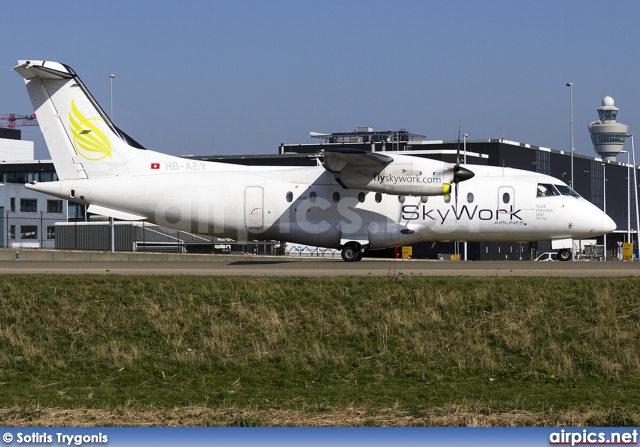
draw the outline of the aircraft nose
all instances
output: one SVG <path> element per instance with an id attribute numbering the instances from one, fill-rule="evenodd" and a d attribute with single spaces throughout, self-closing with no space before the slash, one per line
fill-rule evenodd
<path id="1" fill-rule="evenodd" d="M 617 227 L 616 223 L 605 213 L 601 213 L 603 214 L 602 219 L 602 223 L 601 227 L 602 231 L 603 234 L 607 234 L 613 232 Z"/>

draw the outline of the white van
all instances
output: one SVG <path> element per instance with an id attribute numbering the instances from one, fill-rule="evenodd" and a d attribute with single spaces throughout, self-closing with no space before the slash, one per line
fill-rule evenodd
<path id="1" fill-rule="evenodd" d="M 558 256 L 557 252 L 545 252 L 536 258 L 535 261 L 556 261 L 558 260 Z"/>

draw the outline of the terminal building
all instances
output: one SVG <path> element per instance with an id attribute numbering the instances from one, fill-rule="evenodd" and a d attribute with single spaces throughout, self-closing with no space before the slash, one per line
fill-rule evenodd
<path id="1" fill-rule="evenodd" d="M 51 181 L 58 180 L 52 162 L 34 160 L 34 142 L 21 140 L 21 130 L 0 128 L 0 228 L 2 232 L 0 239 L 0 247 L 27 248 L 55 248 L 55 223 L 68 220 L 69 213 L 67 201 L 26 189 L 23 184 L 33 181 Z"/>
<path id="2" fill-rule="evenodd" d="M 611 98 L 605 97 L 598 112 L 599 119 L 588 125 L 597 158 L 503 139 L 470 140 L 465 137 L 460 141 L 426 140 L 424 135 L 410 133 L 406 129 L 381 131 L 359 127 L 350 132 L 324 133 L 311 132 L 310 137 L 321 141 L 310 144 L 282 144 L 274 155 L 214 156 L 184 156 L 191 159 L 249 165 L 290 166 L 312 166 L 318 164 L 318 153 L 325 148 L 344 147 L 374 151 L 400 151 L 404 154 L 435 159 L 453 163 L 460 147 L 460 157 L 465 163 L 516 168 L 550 175 L 564 181 L 581 195 L 605 211 L 618 224 L 615 233 L 588 242 L 605 250 L 609 259 L 619 255 L 622 242 L 633 241 L 637 259 L 637 215 L 638 169 L 630 159 L 631 149 L 623 151 L 629 127 L 616 121 L 618 112 Z M 58 180 L 52 162 L 33 160 L 33 142 L 20 141 L 20 130 L 0 128 L 0 223 L 5 235 L 0 243 L 4 247 L 32 247 L 70 249 L 109 249 L 108 229 L 98 230 L 94 224 L 82 230 L 82 223 L 105 220 L 99 216 L 88 216 L 83 206 L 30 191 L 23 186 L 26 182 Z M 258 253 L 284 252 L 279 242 L 223 241 L 212 237 L 175 233 L 152 226 L 121 225 L 116 250 L 177 249 L 189 252 L 241 250 Z M 467 243 L 468 260 L 526 260 L 551 249 L 548 240 L 537 243 Z M 418 243 L 412 247 L 413 258 L 450 259 L 452 254 L 463 257 L 459 242 L 443 243 Z M 371 253 L 375 256 L 398 257 L 400 248 Z M 158 233 L 172 234 L 164 238 L 158 238 Z M 60 227 L 60 237 L 56 239 L 56 227 Z"/>

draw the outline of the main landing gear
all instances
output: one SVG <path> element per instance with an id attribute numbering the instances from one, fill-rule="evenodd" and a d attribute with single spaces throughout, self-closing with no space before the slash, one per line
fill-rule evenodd
<path id="1" fill-rule="evenodd" d="M 361 244 L 354 242 L 350 242 L 346 244 L 342 247 L 341 255 L 342 259 L 347 262 L 355 262 L 361 260 L 365 251 Z"/>
<path id="2" fill-rule="evenodd" d="M 567 261 L 571 260 L 572 256 L 572 254 L 570 250 L 566 249 L 563 249 L 558 251 L 558 259 L 561 261 Z"/>

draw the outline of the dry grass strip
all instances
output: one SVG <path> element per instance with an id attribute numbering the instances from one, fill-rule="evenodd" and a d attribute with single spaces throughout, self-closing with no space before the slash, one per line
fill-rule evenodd
<path id="1" fill-rule="evenodd" d="M 348 408 L 319 412 L 313 412 L 301 410 L 253 410 L 234 408 L 215 409 L 199 406 L 181 408 L 140 410 L 128 408 L 122 408 L 114 410 L 86 409 L 34 408 L 28 410 L 16 408 L 0 409 L 0 419 L 3 425 L 16 427 L 23 426 L 59 427 L 66 426 L 138 426 L 142 427 L 229 426 L 241 426 L 246 425 L 280 427 L 357 427 L 361 426 L 396 427 L 439 426 L 474 427 L 559 426 L 586 426 L 593 425 L 594 421 L 605 421 L 608 415 L 595 411 L 550 413 L 546 414 L 518 411 L 499 413 L 471 411 L 453 406 L 430 411 L 428 415 L 417 419 L 396 408 L 391 408 L 372 414 L 361 408 Z"/>

